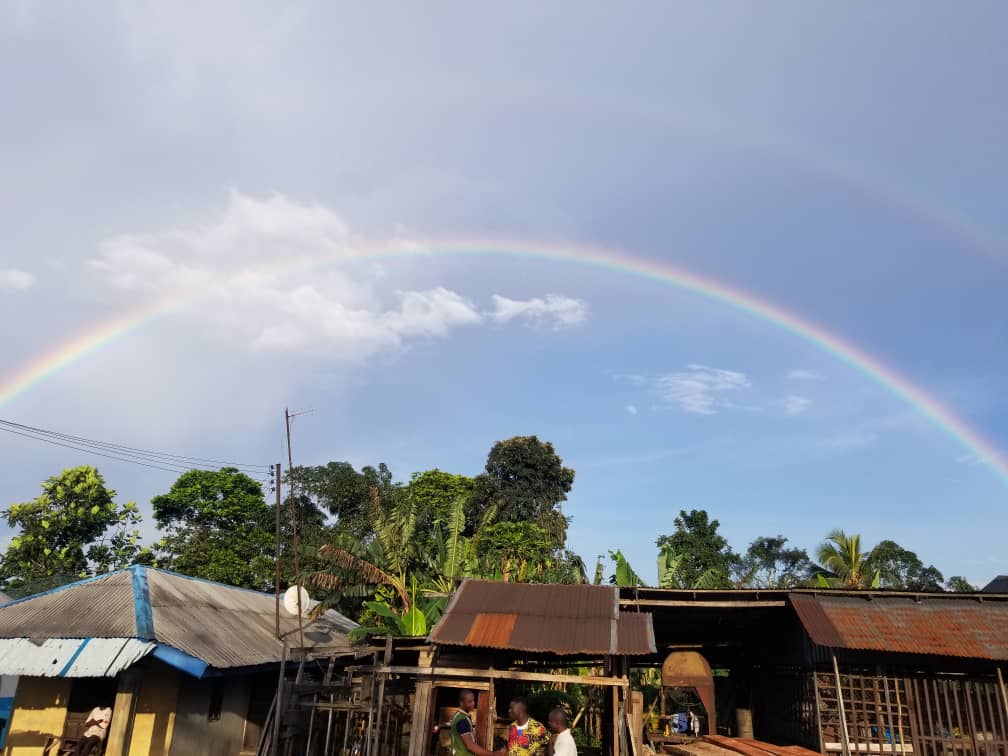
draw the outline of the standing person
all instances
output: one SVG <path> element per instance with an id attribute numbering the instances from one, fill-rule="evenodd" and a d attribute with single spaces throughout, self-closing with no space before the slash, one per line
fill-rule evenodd
<path id="1" fill-rule="evenodd" d="M 94 746 L 103 743 L 107 735 L 112 713 L 111 708 L 98 706 L 94 708 L 88 716 L 82 738 L 76 745 L 73 751 L 73 756 L 84 756 L 90 753 Z"/>
<path id="2" fill-rule="evenodd" d="M 508 732 L 508 739 L 507 756 L 545 756 L 546 747 L 550 740 L 550 736 L 543 725 L 529 716 L 527 700 L 523 697 L 516 697 L 510 702 L 509 714 L 513 721 Z"/>
<path id="3" fill-rule="evenodd" d="M 475 740 L 471 715 L 476 708 L 475 695 L 472 690 L 464 689 L 459 692 L 459 709 L 450 722 L 452 752 L 453 756 L 465 756 L 469 754 L 476 756 L 500 756 L 503 752 L 496 752 L 488 750 L 479 745 Z"/>
<path id="4" fill-rule="evenodd" d="M 550 730 L 554 733 L 551 744 L 552 756 L 577 756 L 577 748 L 571 732 L 568 725 L 567 714 L 563 708 L 557 707 L 550 712 L 549 719 Z"/>

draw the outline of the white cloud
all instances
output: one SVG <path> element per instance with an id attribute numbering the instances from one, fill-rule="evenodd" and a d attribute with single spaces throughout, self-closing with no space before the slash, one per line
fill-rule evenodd
<path id="1" fill-rule="evenodd" d="M 409 340 L 444 337 L 458 327 L 477 324 L 489 317 L 498 322 L 551 319 L 557 327 L 583 321 L 585 303 L 557 295 L 523 301 L 494 297 L 495 311 L 488 316 L 461 294 L 442 287 L 382 294 L 375 289 L 385 278 L 366 266 L 333 271 L 320 263 L 351 261 L 360 243 L 340 216 L 322 204 L 301 204 L 279 194 L 263 199 L 233 191 L 225 208 L 207 224 L 157 233 L 121 235 L 105 240 L 90 265 L 104 283 L 136 298 L 181 297 L 177 312 L 244 335 L 247 344 L 258 349 L 324 354 L 345 361 L 364 359 L 376 353 L 406 347 Z"/>
<path id="2" fill-rule="evenodd" d="M 656 388 L 660 397 L 670 404 L 674 404 L 684 411 L 696 414 L 708 415 L 716 413 L 719 408 L 730 406 L 721 395 L 749 388 L 751 383 L 744 373 L 700 365 L 692 364 L 687 366 L 686 370 L 661 376 L 656 380 Z"/>
<path id="3" fill-rule="evenodd" d="M 583 300 L 552 294 L 525 300 L 516 300 L 493 294 L 494 309 L 489 315 L 495 322 L 504 323 L 519 319 L 532 323 L 551 322 L 554 329 L 574 326 L 583 323 L 587 316 L 587 305 Z"/>
<path id="4" fill-rule="evenodd" d="M 805 413 L 809 408 L 813 402 L 810 398 L 793 395 L 789 395 L 780 401 L 784 409 L 785 413 L 789 416 L 796 416 Z"/>
<path id="5" fill-rule="evenodd" d="M 787 375 L 787 379 L 794 381 L 821 381 L 826 380 L 824 376 L 814 371 L 806 369 L 793 369 Z"/>
<path id="6" fill-rule="evenodd" d="M 638 409 L 635 405 L 631 404 L 626 406 L 626 410 L 628 414 L 633 415 L 638 415 Z"/>
<path id="7" fill-rule="evenodd" d="M 0 269 L 0 289 L 9 289 L 19 291 L 25 290 L 33 286 L 36 282 L 36 277 L 32 274 L 25 271 L 13 268 Z"/>

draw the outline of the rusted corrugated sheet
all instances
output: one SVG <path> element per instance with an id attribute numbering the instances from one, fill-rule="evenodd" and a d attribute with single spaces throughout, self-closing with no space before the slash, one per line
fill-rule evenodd
<path id="1" fill-rule="evenodd" d="M 113 677 L 151 652 L 157 644 L 130 638 L 91 638 L 77 639 L 55 638 L 35 641 L 25 638 L 0 638 L 0 674 L 10 675 L 50 677 Z"/>
<path id="2" fill-rule="evenodd" d="M 9 604 L 0 609 L 0 637 L 15 637 L 60 638 L 72 633 L 75 637 L 113 638 L 136 637 L 136 627 L 130 571 L 122 571 L 66 586 Z"/>
<path id="3" fill-rule="evenodd" d="M 816 644 L 825 647 L 996 660 L 1008 660 L 1008 602 L 937 598 L 887 597 L 874 594 L 870 597 L 837 597 L 814 594 L 792 594 L 791 601 L 805 629 Z"/>
<path id="4" fill-rule="evenodd" d="M 617 588 L 610 586 L 524 584 L 468 580 L 463 582 L 447 608 L 444 616 L 429 636 L 432 642 L 447 645 L 460 645 L 563 654 L 646 654 L 654 651 L 653 631 L 648 614 L 646 620 L 630 620 L 624 642 L 620 642 L 618 596 Z"/>
<path id="5" fill-rule="evenodd" d="M 652 617 L 651 613 L 639 612 L 621 612 L 618 621 L 618 645 L 619 649 L 628 648 L 642 649 L 647 648 L 652 653 L 657 652 Z"/>

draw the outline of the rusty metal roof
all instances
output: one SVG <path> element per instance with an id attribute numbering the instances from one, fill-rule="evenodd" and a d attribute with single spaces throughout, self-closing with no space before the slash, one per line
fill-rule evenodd
<path id="1" fill-rule="evenodd" d="M 803 626 L 816 644 L 826 647 L 925 655 L 934 655 L 1008 661 L 1008 602 L 962 599 L 897 596 L 891 597 L 876 593 L 860 597 L 794 593 L 790 599 Z"/>
<path id="2" fill-rule="evenodd" d="M 275 636 L 275 596 L 151 568 L 138 566 L 76 583 L 0 606 L 0 639 L 29 639 L 37 645 L 48 638 L 86 648 L 98 638 L 120 643 L 132 639 L 152 643 L 154 656 L 198 676 L 208 668 L 225 669 L 278 663 L 281 659 L 283 642 Z M 333 610 L 316 620 L 303 620 L 305 646 L 329 652 L 351 652 L 347 635 L 357 625 Z M 281 631 L 291 645 L 298 645 L 298 620 L 281 606 Z M 4 658 L 0 648 L 0 674 L 14 674 L 11 658 Z"/>
<path id="3" fill-rule="evenodd" d="M 529 584 L 466 580 L 455 593 L 444 614 L 429 636 L 431 642 L 444 645 L 458 645 L 571 655 L 584 654 L 642 655 L 656 652 L 650 614 L 633 613 L 631 620 L 620 614 L 618 590 L 612 586 Z"/>

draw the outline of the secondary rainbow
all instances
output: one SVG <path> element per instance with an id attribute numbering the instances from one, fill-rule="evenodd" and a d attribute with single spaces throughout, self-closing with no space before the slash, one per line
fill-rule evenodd
<path id="1" fill-rule="evenodd" d="M 783 330 L 840 360 L 901 399 L 988 467 L 1008 486 L 1008 461 L 998 447 L 933 396 L 866 351 L 808 319 L 742 289 L 659 260 L 640 257 L 613 249 L 582 244 L 520 240 L 446 240 L 413 241 L 406 245 L 393 242 L 358 247 L 332 255 L 299 257 L 254 268 L 258 272 L 284 272 L 361 260 L 452 255 L 472 257 L 487 256 L 521 258 L 583 265 L 659 282 L 724 305 Z M 0 383 L 0 409 L 49 378 L 113 342 L 135 332 L 184 303 L 200 297 L 203 292 L 226 284 L 245 271 L 219 278 L 197 290 L 179 293 L 102 323 L 76 335 L 25 364 Z"/>

